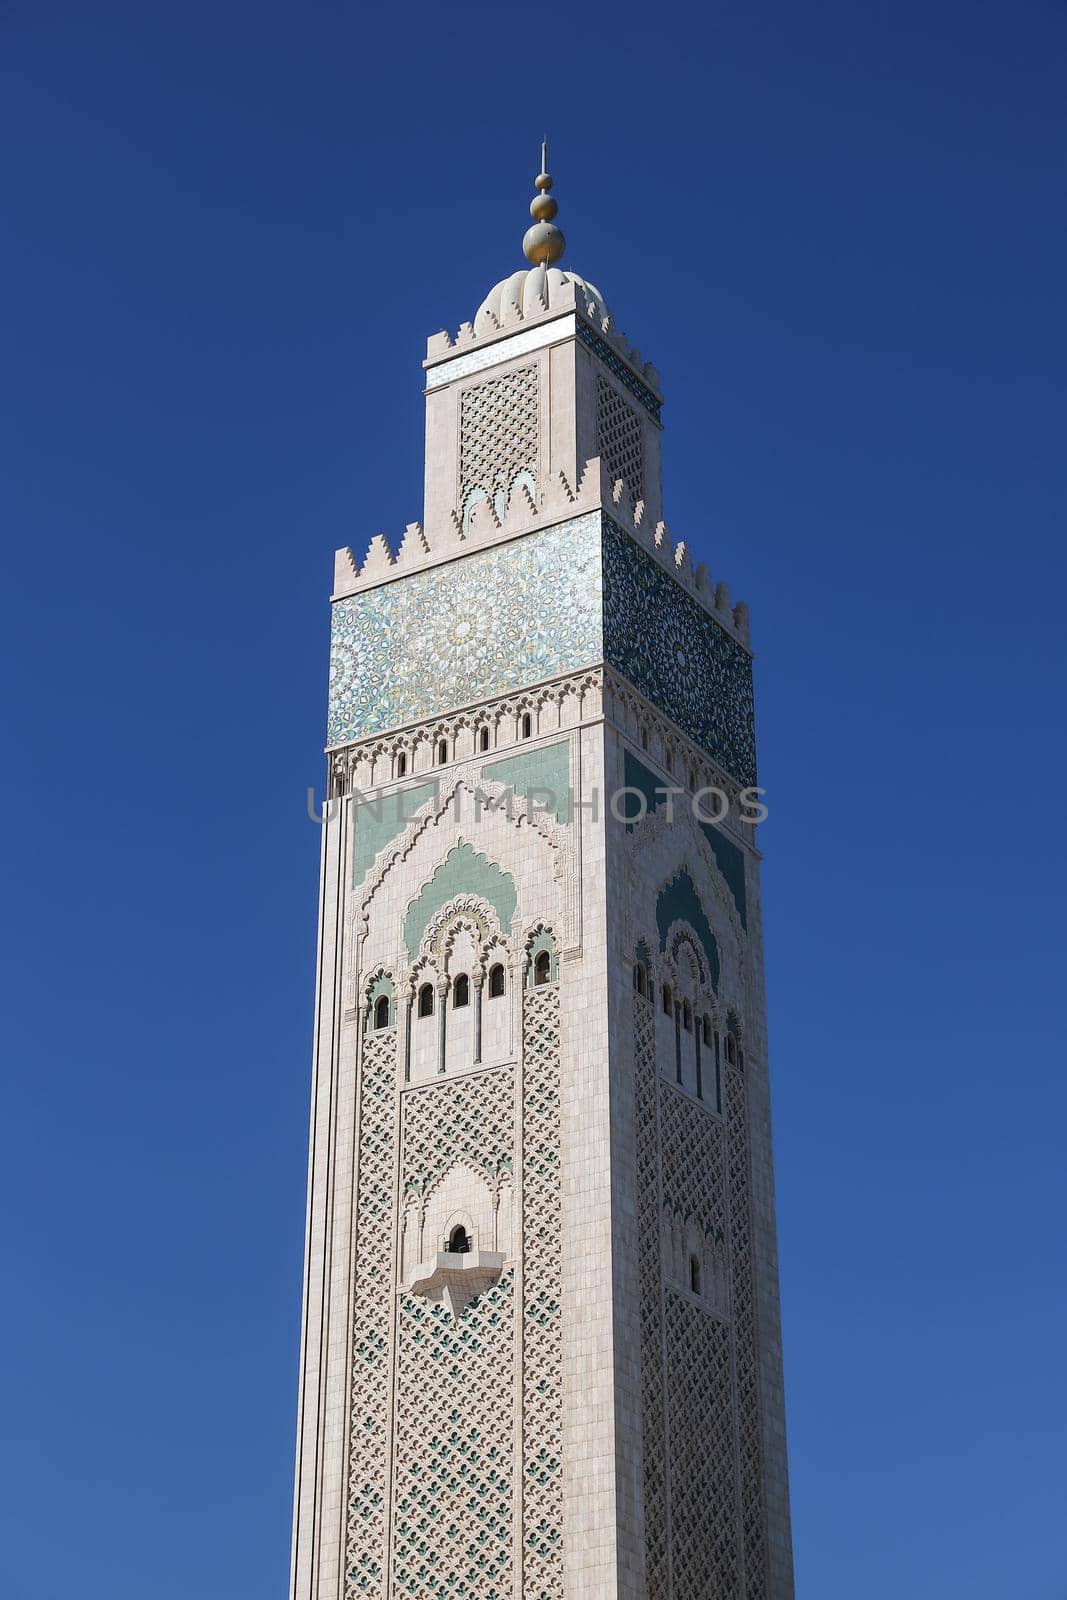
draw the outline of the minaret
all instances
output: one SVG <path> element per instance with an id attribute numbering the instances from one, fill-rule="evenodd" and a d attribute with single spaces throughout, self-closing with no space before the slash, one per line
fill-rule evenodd
<path id="1" fill-rule="evenodd" d="M 617 330 L 599 289 L 559 264 L 564 248 L 544 152 L 523 246 L 529 265 L 498 282 L 454 338 L 438 333 L 427 344 L 425 513 L 394 546 L 379 534 L 361 564 L 345 549 L 335 563 L 328 737 L 329 803 L 323 828 L 307 1238 L 291 1594 L 297 1600 L 789 1600 L 792 1590 L 767 1070 L 748 617 L 662 521 L 660 377 Z"/>

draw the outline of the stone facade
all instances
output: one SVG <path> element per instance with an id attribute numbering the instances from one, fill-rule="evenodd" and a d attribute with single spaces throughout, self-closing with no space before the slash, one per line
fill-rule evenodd
<path id="1" fill-rule="evenodd" d="M 758 853 L 737 801 L 756 777 L 747 617 L 668 534 L 659 516 L 659 377 L 613 329 L 597 291 L 556 271 L 555 300 L 530 281 L 493 295 L 456 342 L 434 338 L 427 363 L 427 503 L 396 552 L 379 536 L 362 565 L 338 552 L 328 735 L 330 791 L 323 834 L 307 1239 L 291 1595 L 296 1600 L 789 1600 L 792 1591 L 759 912 Z M 732 804 L 720 825 L 692 814 L 691 794 L 714 784 Z"/>

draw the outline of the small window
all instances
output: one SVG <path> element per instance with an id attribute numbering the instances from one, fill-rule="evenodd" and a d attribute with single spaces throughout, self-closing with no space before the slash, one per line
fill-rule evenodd
<path id="1" fill-rule="evenodd" d="M 644 962 L 636 962 L 634 969 L 634 986 L 637 992 L 643 996 L 647 995 L 648 989 L 647 974 Z"/>
<path id="2" fill-rule="evenodd" d="M 691 1006 L 687 1000 L 683 1004 L 683 1026 L 685 1030 L 691 1032 L 693 1025 L 693 1018 Z"/>
<path id="3" fill-rule="evenodd" d="M 726 1035 L 726 1056 L 728 1064 L 732 1065 L 736 1065 L 737 1059 L 737 1047 L 735 1037 L 731 1032 Z"/>
<path id="4" fill-rule="evenodd" d="M 442 739 L 438 742 L 437 749 L 437 764 L 446 764 L 448 759 L 448 748 L 447 741 Z"/>
<path id="5" fill-rule="evenodd" d="M 375 1030 L 382 1029 L 389 1026 L 390 1014 L 390 1003 L 388 995 L 381 995 L 375 1000 L 373 1014 L 373 1025 Z"/>
<path id="6" fill-rule="evenodd" d="M 549 983 L 551 979 L 551 957 L 549 951 L 541 950 L 536 954 L 534 962 L 534 985 L 539 986 Z"/>
<path id="7" fill-rule="evenodd" d="M 479 749 L 486 752 L 489 748 L 489 731 L 487 727 L 482 727 L 479 734 Z"/>
<path id="8" fill-rule="evenodd" d="M 710 1017 L 706 1014 L 703 1019 L 703 1042 L 705 1046 L 710 1048 L 712 1044 L 712 1026 Z"/>
<path id="9" fill-rule="evenodd" d="M 641 732 L 641 744 L 643 750 L 648 751 L 649 747 L 649 735 L 647 727 L 644 727 Z"/>
<path id="10" fill-rule="evenodd" d="M 662 987 L 662 1008 L 665 1015 L 670 1016 L 673 1014 L 673 1009 L 672 994 L 670 985 L 665 983 Z"/>
<path id="11" fill-rule="evenodd" d="M 406 775 L 407 767 L 407 757 L 405 753 L 401 753 L 397 756 L 396 765 L 396 771 L 397 777 L 402 777 Z"/>
<path id="12" fill-rule="evenodd" d="M 524 740 L 532 736 L 532 718 L 529 712 L 523 714 L 521 721 L 521 736 Z"/>
<path id="13" fill-rule="evenodd" d="M 453 1253 L 469 1253 L 471 1248 L 470 1238 L 464 1225 L 458 1225 L 452 1230 L 448 1243 L 448 1252 Z"/>
<path id="14" fill-rule="evenodd" d="M 420 988 L 418 994 L 418 1014 L 420 1018 L 432 1016 L 434 1011 L 434 992 L 432 983 L 424 983 Z"/>
<path id="15" fill-rule="evenodd" d="M 489 998 L 495 998 L 502 997 L 505 992 L 505 970 L 503 964 L 497 963 L 491 967 L 489 975 Z"/>
<path id="16" fill-rule="evenodd" d="M 470 990 L 470 982 L 468 974 L 458 974 L 454 981 L 453 990 L 453 1008 L 468 1006 L 469 1002 Z"/>
<path id="17" fill-rule="evenodd" d="M 689 1259 L 689 1276 L 691 1292 L 697 1295 L 701 1294 L 701 1272 L 700 1261 L 694 1253 Z"/>

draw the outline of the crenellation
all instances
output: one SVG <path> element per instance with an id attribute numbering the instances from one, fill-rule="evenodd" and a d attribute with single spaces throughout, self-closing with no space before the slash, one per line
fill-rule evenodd
<path id="1" fill-rule="evenodd" d="M 543 477 L 536 497 L 525 480 L 517 482 L 501 516 L 492 499 L 480 499 L 468 509 L 465 522 L 460 510 L 454 507 L 432 536 L 420 522 L 408 523 L 395 554 L 385 534 L 379 533 L 372 540 L 361 565 L 350 547 L 336 551 L 332 600 L 339 600 L 454 559 L 474 547 L 483 548 L 526 535 L 587 511 L 603 509 L 747 649 L 749 643 L 748 612 L 732 604 L 725 582 L 714 587 L 704 562 L 693 568 L 688 541 L 675 541 L 663 519 L 651 531 L 644 499 L 633 497 L 624 479 L 610 479 L 601 457 L 591 457 L 584 464 L 575 489 L 562 468 Z"/>

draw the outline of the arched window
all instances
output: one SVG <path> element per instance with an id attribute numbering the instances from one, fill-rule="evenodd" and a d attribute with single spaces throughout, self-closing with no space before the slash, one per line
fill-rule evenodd
<path id="1" fill-rule="evenodd" d="M 389 1026 L 390 1018 L 390 1001 L 388 995 L 381 995 L 374 1001 L 373 1016 L 373 1026 L 375 1030 L 382 1029 Z"/>
<path id="2" fill-rule="evenodd" d="M 397 777 L 401 777 L 405 776 L 407 769 L 407 757 L 405 753 L 401 753 L 397 756 L 396 763 L 396 771 Z"/>
<path id="3" fill-rule="evenodd" d="M 437 764 L 446 764 L 448 759 L 448 748 L 447 741 L 443 739 L 438 742 L 437 749 Z"/>
<path id="4" fill-rule="evenodd" d="M 647 996 L 648 990 L 647 970 L 644 963 L 639 961 L 634 965 L 634 986 L 637 992 L 643 996 Z"/>
<path id="5" fill-rule="evenodd" d="M 524 740 L 532 736 L 532 715 L 528 712 L 523 714 L 521 721 L 521 736 Z"/>
<path id="6" fill-rule="evenodd" d="M 456 976 L 453 986 L 453 1007 L 463 1007 L 469 1005 L 470 989 L 470 980 L 467 974 L 461 973 Z"/>
<path id="7" fill-rule="evenodd" d="M 546 950 L 541 950 L 535 955 L 533 980 L 535 987 L 549 983 L 551 979 L 551 953 Z"/>
<path id="8" fill-rule="evenodd" d="M 491 967 L 489 974 L 489 998 L 495 998 L 502 997 L 505 992 L 505 970 L 503 964 L 497 963 Z"/>
<path id="9" fill-rule="evenodd" d="M 693 1021 L 692 1008 L 687 1000 L 683 1004 L 683 1026 L 686 1031 L 692 1031 Z"/>
<path id="10" fill-rule="evenodd" d="M 647 727 L 642 727 L 641 734 L 641 744 L 643 750 L 648 751 L 649 747 L 649 733 Z"/>
<path id="11" fill-rule="evenodd" d="M 448 1241 L 448 1252 L 453 1253 L 469 1253 L 471 1248 L 470 1238 L 466 1229 L 461 1223 L 453 1228 Z"/>
<path id="12" fill-rule="evenodd" d="M 692 1292 L 698 1296 L 701 1292 L 701 1271 L 700 1262 L 696 1254 L 691 1254 L 689 1260 L 689 1272 L 690 1288 Z"/>
<path id="13" fill-rule="evenodd" d="M 489 731 L 487 727 L 482 727 L 479 734 L 479 749 L 486 752 L 489 748 Z"/>
<path id="14" fill-rule="evenodd" d="M 670 1016 L 673 1014 L 673 1006 L 671 986 L 665 982 L 662 987 L 662 1008 L 665 1015 Z"/>
<path id="15" fill-rule="evenodd" d="M 703 1041 L 704 1045 L 710 1048 L 713 1041 L 712 1026 L 710 1017 L 706 1013 L 703 1019 Z"/>
<path id="16" fill-rule="evenodd" d="M 417 1011 L 420 1018 L 432 1016 L 434 1011 L 434 992 L 432 983 L 427 982 L 422 985 L 418 992 L 418 998 Z"/>
<path id="17" fill-rule="evenodd" d="M 726 1035 L 726 1056 L 728 1064 L 732 1065 L 736 1065 L 737 1061 L 737 1047 L 735 1038 L 732 1032 Z"/>

